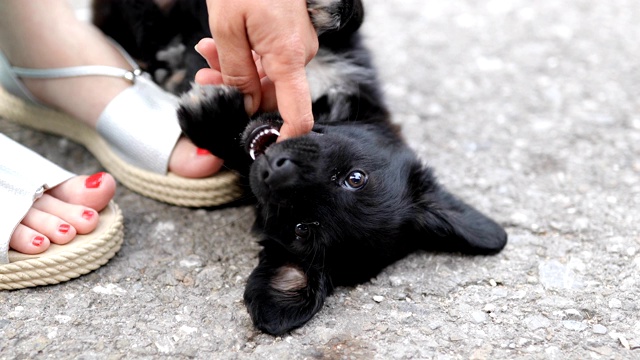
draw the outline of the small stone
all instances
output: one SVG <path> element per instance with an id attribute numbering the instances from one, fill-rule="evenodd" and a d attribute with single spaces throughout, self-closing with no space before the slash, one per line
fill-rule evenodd
<path id="1" fill-rule="evenodd" d="M 606 334 L 607 332 L 607 328 L 604 326 L 600 324 L 595 324 L 593 327 L 593 332 L 597 334 Z"/>
<path id="2" fill-rule="evenodd" d="M 65 324 L 69 323 L 72 319 L 70 316 L 64 315 L 57 315 L 54 317 L 57 322 L 61 324 Z"/>
<path id="3" fill-rule="evenodd" d="M 609 308 L 613 308 L 611 309 L 617 308 L 621 308 L 622 306 L 622 302 L 618 299 L 614 299 L 616 298 L 609 300 Z"/>
<path id="4" fill-rule="evenodd" d="M 571 320 L 566 320 L 562 322 L 564 327 L 567 329 L 575 331 L 582 331 L 586 329 L 587 325 L 579 321 Z"/>
<path id="5" fill-rule="evenodd" d="M 197 332 L 199 330 L 195 327 L 192 327 L 185 325 L 181 326 L 178 330 L 188 335 L 190 335 Z"/>
<path id="6" fill-rule="evenodd" d="M 389 279 L 391 286 L 396 287 L 398 287 L 404 284 L 404 283 L 403 279 L 397 276 L 390 276 Z"/>
<path id="7" fill-rule="evenodd" d="M 582 321 L 583 319 L 583 315 L 578 310 L 574 309 L 567 309 L 569 310 L 565 310 L 566 319 L 569 320 Z"/>
<path id="8" fill-rule="evenodd" d="M 574 221 L 573 226 L 574 229 L 577 230 L 586 230 L 589 226 L 589 219 L 582 217 L 583 218 L 578 218 Z"/>
<path id="9" fill-rule="evenodd" d="M 619 336 L 619 340 L 623 347 L 629 350 L 631 349 L 630 345 L 628 341 L 625 337 L 621 336 Z"/>
<path id="10" fill-rule="evenodd" d="M 382 302 L 384 299 L 384 297 L 383 296 L 375 295 L 377 296 L 373 296 L 373 300 L 378 303 Z"/>
<path id="11" fill-rule="evenodd" d="M 115 295 L 119 296 L 126 295 L 126 290 L 125 290 L 114 284 L 109 283 L 104 286 L 98 285 L 93 288 L 92 287 L 92 291 L 99 294 L 108 295 Z"/>
<path id="12" fill-rule="evenodd" d="M 526 214 L 516 212 L 511 215 L 511 221 L 518 225 L 523 225 L 529 222 L 529 220 Z"/>
<path id="13" fill-rule="evenodd" d="M 486 304 L 483 309 L 483 311 L 487 313 L 491 313 L 495 312 L 496 306 L 492 304 Z"/>
<path id="14" fill-rule="evenodd" d="M 492 287 L 496 287 L 497 286 L 497 282 L 493 279 L 491 279 L 490 278 L 489 283 Z"/>
<path id="15" fill-rule="evenodd" d="M 397 294 L 396 294 L 394 298 L 397 300 L 403 300 L 407 299 L 408 301 L 407 295 L 403 293 L 399 293 Z"/>
<path id="16" fill-rule="evenodd" d="M 523 321 L 530 330 L 536 330 L 542 328 L 546 328 L 550 326 L 551 324 L 550 320 L 545 317 L 541 315 L 535 315 L 528 317 Z"/>
<path id="17" fill-rule="evenodd" d="M 481 323 L 487 320 L 487 316 L 485 312 L 479 311 L 475 311 L 471 313 L 473 320 L 477 323 Z"/>
<path id="18" fill-rule="evenodd" d="M 539 278 L 540 283 L 547 289 L 577 289 L 583 287 L 582 281 L 577 276 L 574 272 L 565 265 L 556 260 L 542 261 L 538 266 Z"/>
<path id="19" fill-rule="evenodd" d="M 180 259 L 179 265 L 182 267 L 187 268 L 191 268 L 202 267 L 203 265 L 203 259 L 196 255 L 191 255 L 186 258 L 181 260 Z"/>

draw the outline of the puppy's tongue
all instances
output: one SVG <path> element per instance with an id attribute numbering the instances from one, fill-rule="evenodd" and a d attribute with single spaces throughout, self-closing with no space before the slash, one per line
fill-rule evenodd
<path id="1" fill-rule="evenodd" d="M 250 135 L 246 145 L 247 149 L 246 149 L 253 160 L 255 160 L 258 156 L 263 154 L 269 146 L 276 142 L 277 139 L 280 134 L 278 130 L 268 125 L 262 125 L 253 130 Z"/>

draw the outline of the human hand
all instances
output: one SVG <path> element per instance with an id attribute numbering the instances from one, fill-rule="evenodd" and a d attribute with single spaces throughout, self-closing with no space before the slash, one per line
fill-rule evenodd
<path id="1" fill-rule="evenodd" d="M 237 87 L 245 94 L 245 106 L 248 113 L 252 114 L 259 109 L 268 110 L 279 110 L 284 122 L 280 132 L 280 139 L 301 135 L 310 131 L 313 125 L 313 116 L 311 108 L 311 99 L 305 70 L 305 66 L 315 55 L 318 49 L 317 35 L 308 15 L 306 1 L 302 0 L 207 0 L 211 32 L 216 42 L 206 38 L 198 44 L 197 49 L 207 60 L 212 69 L 201 70 L 195 78 L 198 83 L 222 83 Z"/>

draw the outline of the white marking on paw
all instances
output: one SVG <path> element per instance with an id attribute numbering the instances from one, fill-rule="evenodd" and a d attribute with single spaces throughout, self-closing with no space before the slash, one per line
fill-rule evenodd
<path id="1" fill-rule="evenodd" d="M 275 289 L 284 292 L 294 291 L 299 290 L 307 286 L 307 278 L 302 270 L 295 266 L 283 266 L 278 269 L 276 274 L 271 280 L 271 286 Z"/>

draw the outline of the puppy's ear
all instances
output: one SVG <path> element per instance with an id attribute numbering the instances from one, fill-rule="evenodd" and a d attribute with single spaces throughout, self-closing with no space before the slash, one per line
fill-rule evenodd
<path id="1" fill-rule="evenodd" d="M 285 251 L 276 244 L 262 242 L 264 247 L 259 256 L 259 264 L 250 275 L 245 289 L 244 298 L 245 304 L 255 326 L 262 331 L 274 335 L 280 335 L 303 325 L 321 309 L 332 288 L 329 280 L 321 267 L 307 264 L 305 268 L 295 263 Z"/>
<path id="2" fill-rule="evenodd" d="M 414 224 L 426 241 L 421 243 L 425 249 L 442 251 L 461 252 L 471 254 L 489 254 L 498 252 L 506 245 L 507 235 L 503 228 L 494 221 L 445 190 L 437 183 L 430 169 L 416 166 L 410 181 L 414 191 L 414 200 L 418 213 Z"/>

